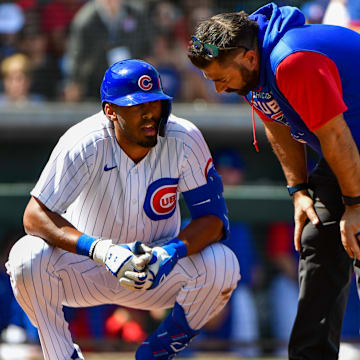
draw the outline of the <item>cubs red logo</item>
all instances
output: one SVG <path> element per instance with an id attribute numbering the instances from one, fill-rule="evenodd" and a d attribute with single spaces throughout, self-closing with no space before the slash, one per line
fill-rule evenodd
<path id="1" fill-rule="evenodd" d="M 176 205 L 177 195 L 176 190 L 178 185 L 166 185 L 161 187 L 154 192 L 151 198 L 150 203 L 154 212 L 158 215 L 164 215 L 170 213 L 174 209 Z"/>
<path id="2" fill-rule="evenodd" d="M 146 195 L 144 205 L 144 210 L 149 218 L 156 221 L 168 218 L 172 216 L 175 211 L 177 202 L 177 187 L 179 179 L 171 178 L 163 178 L 153 182 L 153 183 L 149 185 Z"/>
<path id="3" fill-rule="evenodd" d="M 152 79 L 149 75 L 143 75 L 139 78 L 138 83 L 138 85 L 141 89 L 145 91 L 149 91 L 153 86 Z"/>

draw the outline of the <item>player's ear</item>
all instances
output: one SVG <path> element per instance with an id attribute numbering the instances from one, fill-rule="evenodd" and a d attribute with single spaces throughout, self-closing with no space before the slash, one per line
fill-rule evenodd
<path id="1" fill-rule="evenodd" d="M 251 50 L 251 49 L 246 51 L 243 57 L 244 60 L 248 65 L 249 70 L 255 70 L 257 67 L 259 58 L 257 53 L 255 50 Z"/>
<path id="2" fill-rule="evenodd" d="M 104 112 L 107 117 L 110 121 L 116 121 L 117 119 L 116 113 L 111 105 L 112 104 L 106 103 L 104 106 Z"/>

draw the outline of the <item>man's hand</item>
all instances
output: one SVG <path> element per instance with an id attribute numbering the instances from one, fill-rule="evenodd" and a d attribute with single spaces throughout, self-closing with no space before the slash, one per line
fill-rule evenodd
<path id="1" fill-rule="evenodd" d="M 147 267 L 149 272 L 153 278 L 153 281 L 150 289 L 157 287 L 167 276 L 172 270 L 178 261 L 180 259 L 187 256 L 187 248 L 184 242 L 177 238 L 175 238 L 167 243 L 161 247 L 154 247 L 152 250 L 152 257 Z"/>
<path id="2" fill-rule="evenodd" d="M 117 245 L 113 244 L 111 240 L 99 240 L 95 245 L 92 253 L 92 257 L 94 261 L 102 265 L 105 265 L 106 269 L 119 279 L 123 277 L 126 271 L 138 272 L 143 275 L 139 275 L 143 277 L 147 274 L 142 273 L 146 265 L 151 260 L 151 253 L 146 251 L 143 244 L 139 242 L 133 242 L 135 243 Z"/>
<path id="3" fill-rule="evenodd" d="M 354 205 L 352 206 L 346 206 L 345 211 L 340 222 L 341 241 L 347 254 L 352 258 L 356 258 L 360 260 L 360 250 L 359 246 L 360 236 L 360 205 Z"/>
<path id="4" fill-rule="evenodd" d="M 139 273 L 135 271 L 125 271 L 124 275 L 121 279 L 120 282 L 123 286 L 133 290 L 141 291 L 155 288 L 157 286 L 162 282 L 171 271 L 179 260 L 187 255 L 187 248 L 184 242 L 177 238 L 176 238 L 160 247 L 149 248 L 144 244 L 144 250 L 148 253 L 149 249 L 151 250 L 151 258 L 143 272 Z"/>
<path id="5" fill-rule="evenodd" d="M 125 287 L 132 290 L 142 291 L 155 288 L 158 284 L 164 280 L 165 278 L 171 271 L 177 262 L 177 256 L 172 256 L 162 247 L 155 247 L 152 249 L 152 256 L 150 261 L 147 265 L 146 269 L 142 272 L 129 271 L 125 271 L 124 276 L 120 279 L 120 283 Z"/>
<path id="6" fill-rule="evenodd" d="M 168 275 L 175 265 L 177 261 L 176 256 L 172 256 L 162 247 L 154 247 L 151 251 L 151 259 L 144 270 L 145 271 L 140 272 L 134 271 L 125 271 L 123 275 L 120 280 L 121 285 L 131 290 L 142 291 L 154 288 Z"/>
<path id="7" fill-rule="evenodd" d="M 295 249 L 300 252 L 301 246 L 301 237 L 303 229 L 308 218 L 314 226 L 319 225 L 320 221 L 315 211 L 313 201 L 309 194 L 307 190 L 302 190 L 297 192 L 293 194 L 294 206 L 294 219 L 295 223 L 294 240 Z"/>

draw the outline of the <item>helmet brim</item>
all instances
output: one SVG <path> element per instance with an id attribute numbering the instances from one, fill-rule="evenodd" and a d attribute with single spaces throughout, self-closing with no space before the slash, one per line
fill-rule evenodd
<path id="1" fill-rule="evenodd" d="M 156 101 L 161 100 L 166 100 L 171 101 L 173 98 L 161 92 L 151 92 L 147 93 L 143 92 L 137 92 L 125 96 L 123 97 L 112 99 L 109 98 L 104 101 L 120 106 L 131 106 L 138 105 L 143 103 Z"/>

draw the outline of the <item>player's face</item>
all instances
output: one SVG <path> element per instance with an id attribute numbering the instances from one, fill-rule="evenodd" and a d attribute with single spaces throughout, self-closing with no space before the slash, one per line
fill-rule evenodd
<path id="1" fill-rule="evenodd" d="M 259 82 L 259 71 L 256 66 L 256 64 L 253 66 L 246 61 L 236 59 L 225 64 L 220 64 L 218 61 L 214 61 L 207 67 L 203 71 L 204 76 L 208 79 L 213 81 L 217 92 L 219 93 L 224 92 L 230 93 L 235 92 L 243 96 L 247 95 L 251 90 L 255 90 Z"/>
<path id="2" fill-rule="evenodd" d="M 121 142 L 125 142 L 137 145 L 146 148 L 154 147 L 157 143 L 157 137 L 159 130 L 159 125 L 161 117 L 162 104 L 160 100 L 127 107 L 112 105 L 111 106 L 114 110 L 116 114 L 117 122 L 116 126 Z"/>

